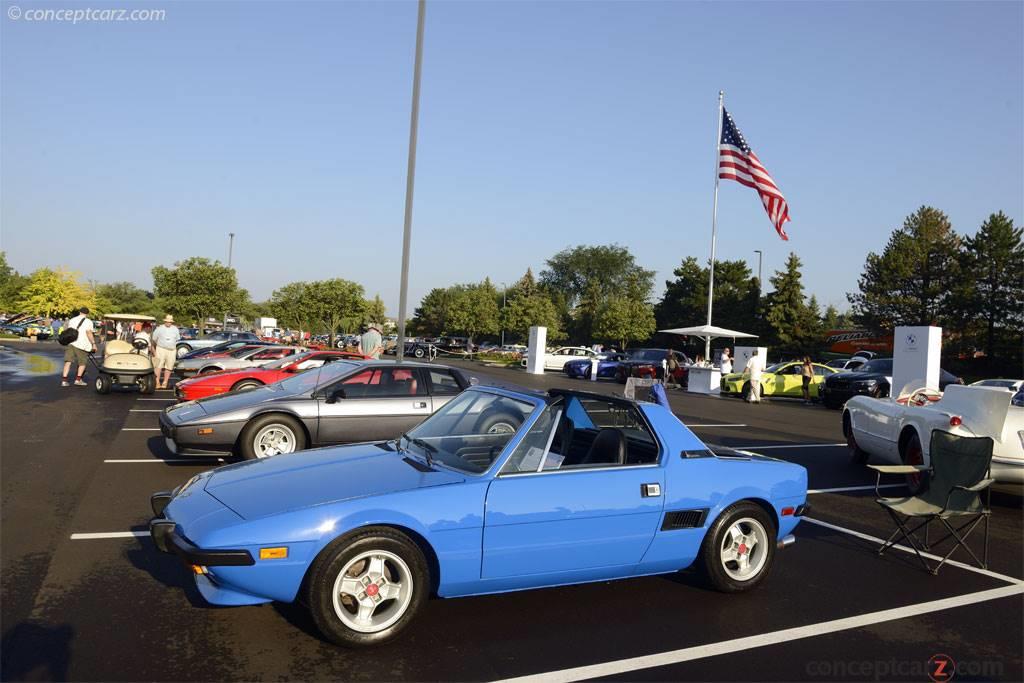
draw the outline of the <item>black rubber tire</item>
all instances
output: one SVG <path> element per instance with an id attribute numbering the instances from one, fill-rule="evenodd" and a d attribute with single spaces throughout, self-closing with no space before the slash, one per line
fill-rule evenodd
<path id="1" fill-rule="evenodd" d="M 245 391 L 265 386 L 264 383 L 257 380 L 249 379 L 239 381 L 239 382 L 232 386 L 231 391 Z"/>
<path id="2" fill-rule="evenodd" d="M 850 463 L 857 465 L 864 465 L 868 463 L 869 454 L 859 447 L 852 429 L 852 424 L 850 416 L 847 411 L 843 416 L 842 424 L 844 437 L 846 438 L 850 456 Z"/>
<path id="3" fill-rule="evenodd" d="M 413 350 L 412 354 L 415 358 L 422 359 L 425 355 L 425 350 L 421 347 L 417 347 Z"/>
<path id="4" fill-rule="evenodd" d="M 711 526 L 706 535 L 699 554 L 698 561 L 702 574 L 711 587 L 722 592 L 731 593 L 749 591 L 763 582 L 770 572 L 774 559 L 777 543 L 777 531 L 771 518 L 760 505 L 749 501 L 740 501 L 723 511 Z M 745 517 L 753 518 L 758 521 L 764 528 L 768 537 L 767 549 L 768 555 L 759 573 L 752 578 L 744 581 L 739 581 L 730 577 L 722 566 L 719 551 L 725 533 L 736 520 Z"/>
<path id="5" fill-rule="evenodd" d="M 143 394 L 150 394 L 154 393 L 156 385 L 156 377 L 152 374 L 143 376 L 140 385 L 140 392 Z"/>
<path id="6" fill-rule="evenodd" d="M 193 350 L 192 347 L 187 344 L 179 344 L 176 348 L 176 358 L 180 358 L 185 355 L 189 353 Z"/>
<path id="7" fill-rule="evenodd" d="M 364 647 L 380 645 L 397 637 L 415 617 L 425 602 L 430 591 L 431 581 L 429 568 L 423 553 L 416 544 L 403 533 L 387 527 L 370 527 L 336 540 L 322 551 L 312 565 L 308 579 L 305 600 L 316 626 L 327 639 L 339 645 L 350 647 Z M 337 575 L 352 557 L 368 550 L 384 550 L 399 556 L 407 565 L 412 576 L 413 594 L 411 601 L 405 612 L 394 624 L 376 633 L 363 633 L 353 630 L 344 624 L 334 611 L 332 592 Z"/>
<path id="8" fill-rule="evenodd" d="M 512 434 L 519 429 L 522 423 L 521 419 L 510 413 L 504 412 L 493 412 L 482 416 L 476 426 L 476 433 L 487 434 L 490 430 L 503 425 L 512 431 L 506 432 Z M 498 433 L 506 433 L 504 432 L 495 432 Z"/>
<path id="9" fill-rule="evenodd" d="M 905 465 L 919 465 L 923 464 L 923 451 L 920 439 L 915 429 L 911 436 L 902 442 L 900 450 L 901 461 Z M 927 487 L 927 477 L 924 473 L 914 475 L 905 475 L 905 482 L 911 496 L 915 496 L 924 492 Z M 920 459 L 914 456 L 915 452 L 921 455 Z"/>
<path id="10" fill-rule="evenodd" d="M 746 381 L 743 385 L 740 396 L 744 401 L 749 401 L 750 397 L 750 392 L 751 386 L 750 381 Z M 765 397 L 764 392 L 764 386 L 765 385 L 761 384 L 761 392 L 759 398 L 762 399 Z"/>
<path id="11" fill-rule="evenodd" d="M 94 385 L 97 393 L 105 395 L 110 393 L 112 386 L 112 380 L 110 376 L 104 373 L 99 373 L 95 381 Z"/>
<path id="12" fill-rule="evenodd" d="M 259 459 L 254 446 L 254 437 L 262 428 L 275 423 L 287 426 L 295 434 L 296 452 L 305 449 L 307 445 L 305 431 L 298 421 L 290 416 L 278 413 L 258 416 L 249 421 L 240 434 L 237 448 L 242 457 L 248 460 L 254 460 Z"/>

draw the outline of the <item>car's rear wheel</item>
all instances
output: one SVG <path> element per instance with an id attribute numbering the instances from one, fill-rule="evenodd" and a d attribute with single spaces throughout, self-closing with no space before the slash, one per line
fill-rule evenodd
<path id="1" fill-rule="evenodd" d="M 245 459 L 261 459 L 295 452 L 306 448 L 306 440 L 304 431 L 295 419 L 284 415 L 266 415 L 253 419 L 243 431 L 240 441 L 240 450 Z"/>
<path id="2" fill-rule="evenodd" d="M 308 582 L 307 601 L 314 621 L 323 635 L 337 644 L 356 647 L 378 645 L 394 638 L 410 623 L 425 601 L 430 588 L 429 568 L 422 552 L 407 536 L 391 528 L 369 528 L 350 537 L 340 539 L 326 548 L 313 564 Z"/>
<path id="3" fill-rule="evenodd" d="M 244 380 L 237 383 L 232 387 L 232 391 L 248 391 L 265 385 L 257 380 Z"/>
<path id="4" fill-rule="evenodd" d="M 846 439 L 852 464 L 862 465 L 867 463 L 869 454 L 861 449 L 858 444 L 853 430 L 851 417 L 849 413 L 844 413 L 843 418 L 843 433 Z"/>
<path id="5" fill-rule="evenodd" d="M 769 573 L 774 557 L 776 546 L 776 529 L 768 514 L 757 504 L 750 502 L 739 502 L 724 511 L 710 528 L 701 549 L 700 564 L 705 576 L 714 588 L 723 592 L 738 592 L 750 590 L 763 581 Z"/>
<path id="6" fill-rule="evenodd" d="M 176 346 L 176 357 L 181 358 L 191 352 L 192 348 L 186 344 Z"/>

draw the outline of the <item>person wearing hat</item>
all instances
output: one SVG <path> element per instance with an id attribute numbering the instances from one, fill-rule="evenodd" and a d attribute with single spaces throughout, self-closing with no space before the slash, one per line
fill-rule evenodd
<path id="1" fill-rule="evenodd" d="M 76 378 L 74 382 L 74 386 L 86 386 L 83 377 L 88 360 L 88 354 L 97 350 L 94 335 L 94 326 L 88 315 L 89 309 L 83 306 L 79 310 L 79 314 L 69 320 L 66 328 L 78 330 L 76 339 L 66 345 L 62 378 L 62 387 L 70 386 L 68 378 L 72 362 L 76 362 L 78 366 Z"/>
<path id="2" fill-rule="evenodd" d="M 169 314 L 164 317 L 164 324 L 157 327 L 152 333 L 153 351 L 155 359 L 155 368 L 157 384 L 156 389 L 164 389 L 168 388 L 171 372 L 175 364 L 177 343 L 181 338 L 179 330 L 174 324 L 174 317 Z M 161 382 L 161 368 L 164 372 Z"/>
<path id="3" fill-rule="evenodd" d="M 360 341 L 359 349 L 362 354 L 375 359 L 379 359 L 383 350 L 383 337 L 376 323 L 369 323 L 368 328 L 365 333 L 361 336 Z"/>

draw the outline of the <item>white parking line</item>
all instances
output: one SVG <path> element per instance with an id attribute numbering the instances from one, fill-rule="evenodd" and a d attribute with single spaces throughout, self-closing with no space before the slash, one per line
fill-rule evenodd
<path id="1" fill-rule="evenodd" d="M 197 456 L 196 458 L 179 458 L 161 459 L 157 458 L 137 459 L 104 459 L 104 463 L 120 464 L 137 463 L 193 463 L 199 465 L 209 465 L 211 460 L 221 463 L 225 462 L 223 458 Z"/>
<path id="2" fill-rule="evenodd" d="M 747 427 L 747 424 L 688 424 L 684 423 L 687 427 L 692 428 L 716 428 L 721 427 L 726 428 L 743 427 Z"/>
<path id="3" fill-rule="evenodd" d="M 775 445 L 770 445 L 734 446 L 730 446 L 730 448 L 756 451 L 760 450 L 777 449 L 802 448 L 814 448 L 848 446 L 845 442 L 843 443 L 831 443 L 809 444 Z"/>
<path id="4" fill-rule="evenodd" d="M 1020 586 L 1024 586 L 1024 581 L 1013 577 L 988 570 L 954 560 L 947 560 L 946 564 L 955 566 L 966 570 Z M 804 517 L 803 521 L 846 534 L 881 545 L 886 542 L 883 539 L 850 529 L 812 518 Z M 914 553 L 913 549 L 908 546 L 896 544 L 893 548 L 909 553 Z M 931 553 L 921 552 L 922 556 L 935 561 L 943 559 Z"/>
<path id="5" fill-rule="evenodd" d="M 810 494 L 831 493 L 866 490 L 875 490 L 875 485 L 865 485 L 863 486 L 855 486 L 820 489 L 808 489 L 807 493 Z M 890 488 L 897 488 L 905 486 L 904 484 L 885 484 L 878 487 L 879 489 Z"/>
<path id="6" fill-rule="evenodd" d="M 84 540 L 107 539 L 122 538 L 145 537 L 151 536 L 149 531 L 128 531 L 124 532 L 112 532 L 90 533 L 74 533 L 70 535 L 71 540 Z"/>
<path id="7" fill-rule="evenodd" d="M 122 428 L 121 432 L 122 431 L 154 431 L 159 432 L 161 428 Z"/>
<path id="8" fill-rule="evenodd" d="M 504 681 L 548 683 L 578 681 L 586 679 L 601 678 L 737 652 L 832 633 L 869 626 L 886 622 L 1017 595 L 1024 594 L 1024 585 L 1013 585 L 988 590 L 849 617 L 752 636 L 691 647 L 667 652 L 509 679 Z"/>

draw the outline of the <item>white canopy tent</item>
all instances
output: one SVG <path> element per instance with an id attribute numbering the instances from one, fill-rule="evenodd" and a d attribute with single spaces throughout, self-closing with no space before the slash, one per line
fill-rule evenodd
<path id="1" fill-rule="evenodd" d="M 706 343 L 706 349 L 710 349 L 710 340 L 714 338 L 720 338 L 722 337 L 735 339 L 744 338 L 755 338 L 759 335 L 757 335 L 731 330 L 710 325 L 703 325 L 699 326 L 658 330 L 658 332 L 688 336 L 694 336 L 703 339 Z"/>

